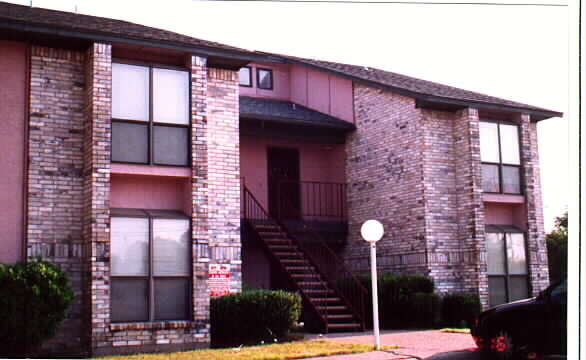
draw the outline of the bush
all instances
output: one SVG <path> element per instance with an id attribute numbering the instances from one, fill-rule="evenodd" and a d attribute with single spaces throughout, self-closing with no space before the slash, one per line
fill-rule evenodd
<path id="1" fill-rule="evenodd" d="M 253 344 L 262 341 L 268 341 L 272 342 L 276 339 L 283 339 L 301 315 L 301 298 L 299 294 L 282 291 L 252 290 L 244 292 L 211 299 L 210 309 L 211 313 L 211 347 L 237 346 L 241 344 Z"/>
<path id="2" fill-rule="evenodd" d="M 440 308 L 441 300 L 440 296 L 434 293 L 427 293 L 417 292 L 412 297 L 412 321 L 411 326 L 419 328 L 432 328 L 436 326 L 440 323 Z"/>
<path id="3" fill-rule="evenodd" d="M 475 316 L 479 314 L 481 310 L 481 306 L 479 298 L 477 295 L 465 293 L 452 293 L 444 296 L 442 301 L 441 316 L 444 326 L 451 327 L 470 327 Z"/>
<path id="4" fill-rule="evenodd" d="M 434 288 L 434 283 L 432 279 L 422 274 L 400 274 L 382 273 L 378 279 L 379 312 L 381 328 L 394 328 L 427 327 L 423 324 L 435 323 L 439 312 L 439 298 L 433 294 Z M 368 290 L 367 306 L 366 310 L 366 323 L 367 327 L 372 327 L 372 305 L 371 280 L 370 276 L 363 276 L 359 278 L 364 287 Z M 415 314 L 419 309 L 417 308 L 427 308 L 425 315 Z M 419 299 L 415 301 L 416 293 Z M 425 301 L 430 303 L 424 306 Z M 428 317 L 424 321 L 424 315 Z"/>
<path id="5" fill-rule="evenodd" d="M 64 273 L 55 265 L 42 261 L 35 261 L 24 264 L 20 263 L 13 265 L 0 264 L 0 345 L 0 356 L 27 356 L 34 353 L 44 341 L 50 338 L 54 335 L 60 324 L 67 317 L 67 310 L 73 299 L 73 292 Z"/>
<path id="6" fill-rule="evenodd" d="M 397 275 L 386 273 L 380 276 L 379 282 L 381 305 L 381 323 L 383 328 L 401 328 L 420 327 L 419 321 L 428 322 L 421 319 L 417 320 L 415 314 L 417 310 L 413 299 L 417 293 L 424 294 L 432 294 L 434 290 L 434 285 L 433 280 L 421 274 L 399 274 Z M 433 321 L 430 318 L 429 322 Z"/>

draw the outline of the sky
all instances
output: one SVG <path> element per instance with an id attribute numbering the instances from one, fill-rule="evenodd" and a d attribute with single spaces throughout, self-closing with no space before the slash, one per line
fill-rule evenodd
<path id="1" fill-rule="evenodd" d="M 541 121 L 538 125 L 539 147 L 545 226 L 547 232 L 552 229 L 555 217 L 567 210 L 569 197 L 568 125 L 569 49 L 568 17 L 570 9 L 566 0 L 501 0 L 499 5 L 457 4 L 421 3 L 343 2 L 335 2 L 207 1 L 173 0 L 162 1 L 62 0 L 32 0 L 33 6 L 125 20 L 248 49 L 279 53 L 373 67 L 562 112 L 564 117 Z M 30 5 L 30 0 L 9 2 Z M 450 3 L 462 3 L 462 0 L 454 0 Z"/>

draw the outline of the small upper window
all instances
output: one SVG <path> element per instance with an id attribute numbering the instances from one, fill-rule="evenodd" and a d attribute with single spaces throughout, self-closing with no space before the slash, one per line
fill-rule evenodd
<path id="1" fill-rule="evenodd" d="M 252 72 L 250 67 L 244 67 L 239 70 L 239 84 L 240 86 L 251 87 L 252 85 Z"/>
<path id="2" fill-rule="evenodd" d="M 272 90 L 273 88 L 273 74 L 272 70 L 268 69 L 259 69 L 261 68 L 257 69 L 257 84 L 258 88 L 263 89 Z"/>

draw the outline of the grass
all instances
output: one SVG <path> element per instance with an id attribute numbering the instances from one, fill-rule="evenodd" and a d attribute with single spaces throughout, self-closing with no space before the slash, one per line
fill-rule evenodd
<path id="1" fill-rule="evenodd" d="M 325 340 L 308 340 L 286 343 L 254 346 L 237 348 L 215 349 L 210 349 L 158 354 L 141 354 L 121 356 L 102 357 L 100 360 L 172 360 L 223 360 L 227 359 L 250 360 L 274 360 L 297 359 L 311 357 L 358 353 L 372 351 L 374 350 L 373 345 L 344 343 Z M 395 346 L 383 346 L 383 349 L 397 348 Z"/>
<path id="2" fill-rule="evenodd" d="M 440 330 L 441 332 L 450 333 L 457 333 L 466 334 L 470 334 L 470 329 L 466 328 L 444 328 Z"/>

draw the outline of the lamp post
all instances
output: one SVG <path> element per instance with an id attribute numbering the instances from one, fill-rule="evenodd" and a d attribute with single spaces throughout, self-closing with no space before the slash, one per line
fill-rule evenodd
<path id="1" fill-rule="evenodd" d="M 361 227 L 361 234 L 365 241 L 367 241 L 370 245 L 371 267 L 372 294 L 373 314 L 373 328 L 375 344 L 377 350 L 380 350 L 380 337 L 379 326 L 378 303 L 377 275 L 376 254 L 376 244 L 382 237 L 384 233 L 383 225 L 378 220 L 366 220 Z"/>

